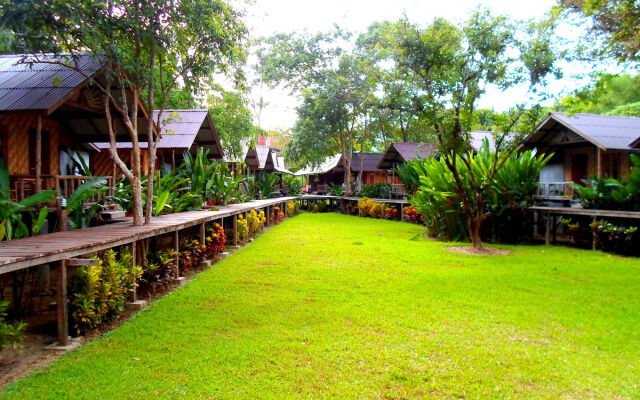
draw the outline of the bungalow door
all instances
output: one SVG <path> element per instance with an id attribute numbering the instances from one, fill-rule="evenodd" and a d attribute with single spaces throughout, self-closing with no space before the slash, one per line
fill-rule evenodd
<path id="1" fill-rule="evenodd" d="M 571 156 L 571 179 L 573 182 L 582 184 L 582 180 L 588 177 L 588 158 L 586 154 L 580 154 Z"/>

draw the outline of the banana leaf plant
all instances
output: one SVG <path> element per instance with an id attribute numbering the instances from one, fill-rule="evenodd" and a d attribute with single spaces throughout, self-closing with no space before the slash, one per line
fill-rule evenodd
<path id="1" fill-rule="evenodd" d="M 96 202 L 89 207 L 85 208 L 86 201 L 107 191 L 108 189 L 107 181 L 105 178 L 99 177 L 90 180 L 80 185 L 70 196 L 67 200 L 67 211 L 74 229 L 81 229 L 83 225 L 83 221 L 89 221 L 93 219 L 103 207 L 100 203 Z"/>
<path id="2" fill-rule="evenodd" d="M 38 234 L 45 222 L 48 214 L 47 202 L 54 198 L 56 193 L 53 189 L 33 194 L 19 202 L 13 201 L 10 196 L 10 177 L 6 165 L 2 162 L 0 165 L 0 240 L 11 240 Z M 29 228 L 23 219 L 24 214 L 29 214 L 31 217 L 31 227 Z M 39 209 L 37 217 L 30 209 L 38 206 L 43 206 Z"/>
<path id="3" fill-rule="evenodd" d="M 260 191 L 264 198 L 270 198 L 274 193 L 274 189 L 279 177 L 276 173 L 264 173 L 259 176 L 258 183 Z"/>

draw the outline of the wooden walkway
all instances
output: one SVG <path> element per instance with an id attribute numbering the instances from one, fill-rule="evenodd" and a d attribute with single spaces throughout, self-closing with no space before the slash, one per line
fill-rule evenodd
<path id="1" fill-rule="evenodd" d="M 178 231 L 193 226 L 234 216 L 255 209 L 263 209 L 284 204 L 296 197 L 283 197 L 264 200 L 259 200 L 227 206 L 219 206 L 219 211 L 191 211 L 154 217 L 150 225 L 133 226 L 131 222 L 123 222 L 78 230 L 60 232 L 9 241 L 0 242 L 0 274 L 14 271 L 38 265 L 45 264 L 94 252 L 132 243 L 142 239 Z"/>

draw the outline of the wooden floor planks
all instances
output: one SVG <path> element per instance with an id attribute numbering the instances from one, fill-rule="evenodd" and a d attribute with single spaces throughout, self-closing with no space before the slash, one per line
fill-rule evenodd
<path id="1" fill-rule="evenodd" d="M 176 231 L 205 222 L 213 221 L 255 209 L 260 209 L 270 206 L 274 206 L 296 198 L 290 197 L 285 197 L 273 199 L 260 200 L 225 206 L 220 206 L 218 211 L 192 211 L 155 217 L 149 225 L 139 226 L 134 226 L 128 221 L 79 230 L 61 232 L 9 241 L 0 242 L 0 274 L 76 256 L 126 244 L 142 239 Z"/>

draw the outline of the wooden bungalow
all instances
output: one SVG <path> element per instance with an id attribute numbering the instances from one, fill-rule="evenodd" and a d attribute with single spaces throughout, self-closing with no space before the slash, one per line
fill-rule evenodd
<path id="1" fill-rule="evenodd" d="M 0 59 L 0 155 L 6 161 L 10 175 L 11 195 L 13 199 L 20 200 L 40 190 L 56 189 L 60 195 L 67 197 L 88 178 L 68 171 L 70 161 L 69 153 L 88 157 L 88 152 L 94 150 L 91 142 L 108 139 L 108 135 L 101 94 L 98 89 L 89 85 L 90 80 L 85 75 L 100 81 L 101 65 L 96 56 L 82 55 L 75 60 L 83 74 L 61 65 L 51 63 L 67 61 L 63 56 L 42 55 L 39 62 L 29 63 L 29 57 L 21 55 L 2 55 Z M 139 117 L 140 134 L 146 141 L 146 125 L 147 117 L 144 107 Z M 118 118 L 113 118 L 119 140 L 127 134 Z"/>
<path id="2" fill-rule="evenodd" d="M 386 171 L 386 181 L 392 185 L 392 193 L 397 194 L 404 193 L 404 188 L 400 179 L 395 173 L 394 169 L 399 165 L 407 161 L 411 161 L 417 157 L 424 158 L 433 157 L 436 153 L 437 147 L 437 143 L 394 142 L 390 145 L 385 152 L 378 164 L 378 168 Z"/>
<path id="3" fill-rule="evenodd" d="M 244 160 L 246 164 L 247 168 L 253 172 L 261 171 L 265 171 L 265 168 L 270 159 L 270 152 L 271 150 L 269 146 L 263 146 L 259 145 L 257 146 L 249 147 Z M 267 172 L 273 172 L 273 165 L 269 165 Z"/>
<path id="4" fill-rule="evenodd" d="M 307 176 L 311 187 L 310 192 L 317 193 L 328 193 L 328 184 L 339 186 L 344 184 L 344 168 L 342 154 L 333 156 L 329 157 L 317 167 L 309 167 L 295 173 L 298 176 Z M 383 155 L 379 153 L 354 153 L 351 162 L 350 180 L 354 186 L 353 189 L 357 191 L 361 189 L 362 185 L 371 185 L 385 182 L 386 171 L 378 168 L 378 164 Z M 362 182 L 357 181 L 362 170 Z"/>
<path id="5" fill-rule="evenodd" d="M 204 109 L 190 110 L 171 110 L 163 110 L 161 118 L 161 137 L 158 142 L 157 153 L 157 169 L 163 165 L 174 169 L 184 161 L 184 152 L 189 152 L 194 155 L 202 148 L 209 149 L 209 158 L 216 159 L 223 158 L 223 149 L 208 110 Z M 91 154 L 91 170 L 94 175 L 109 175 L 115 178 L 119 177 L 121 173 L 112 160 L 108 152 L 109 142 L 99 142 L 94 144 L 99 151 Z M 119 142 L 116 146 L 120 157 L 129 165 L 131 158 L 132 142 Z M 147 174 L 149 170 L 149 158 L 148 145 L 146 141 L 140 144 L 143 173 Z M 159 112 L 155 111 L 153 117 L 155 122 Z"/>
<path id="6" fill-rule="evenodd" d="M 378 165 L 382 159 L 383 155 L 382 153 L 354 153 L 351 164 L 351 169 L 357 191 L 361 190 L 363 185 L 374 185 L 380 183 L 387 183 L 386 177 L 387 171 L 383 169 L 378 168 Z M 360 172 L 362 172 L 361 181 L 359 180 Z"/>
<path id="7" fill-rule="evenodd" d="M 570 182 L 580 182 L 589 176 L 608 177 L 619 179 L 627 179 L 631 169 L 630 154 L 640 153 L 640 118 L 583 114 L 568 115 L 564 113 L 555 112 L 548 115 L 523 142 L 523 148 L 527 149 L 536 148 L 539 153 L 554 154 L 551 160 L 542 170 L 540 176 L 540 195 L 544 197 L 559 197 L 570 193 Z"/>

